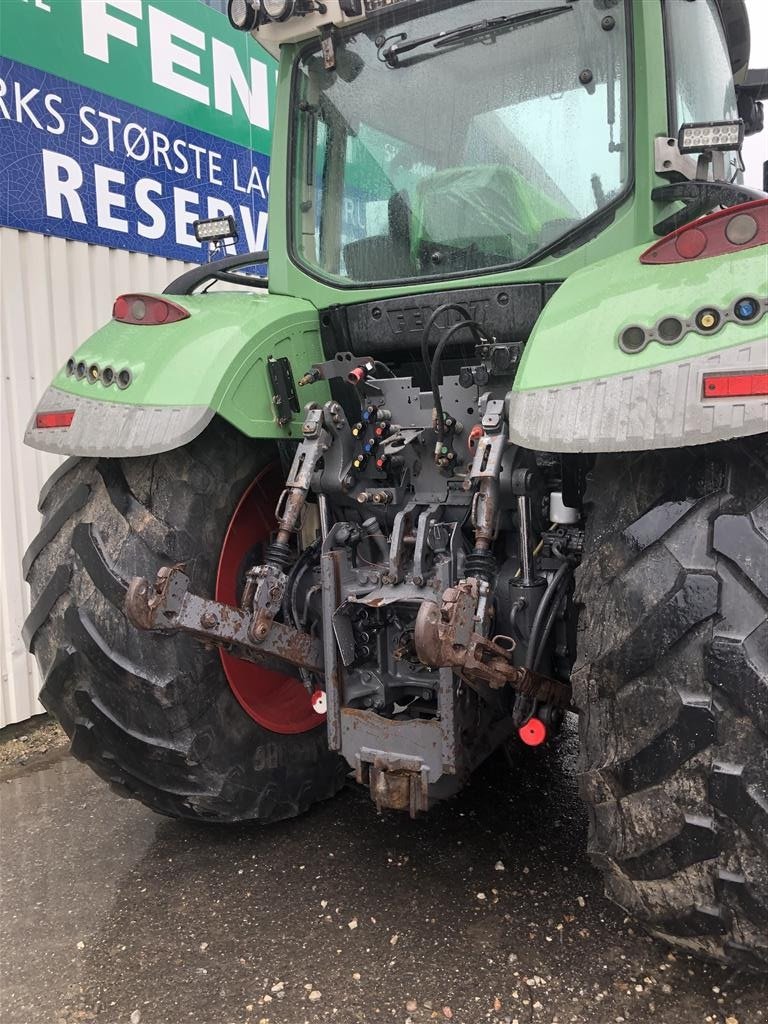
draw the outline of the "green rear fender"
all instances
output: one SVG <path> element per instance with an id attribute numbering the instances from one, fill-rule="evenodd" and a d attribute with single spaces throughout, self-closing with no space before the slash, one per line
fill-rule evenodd
<path id="1" fill-rule="evenodd" d="M 323 359 L 317 309 L 306 301 L 262 292 L 237 291 L 171 298 L 191 313 L 188 319 L 160 326 L 136 326 L 110 321 L 73 352 L 74 362 L 131 373 L 131 384 L 124 389 L 72 376 L 63 367 L 39 403 L 37 411 L 74 410 L 75 415 L 69 428 L 38 429 L 34 416 L 24 439 L 34 447 L 72 455 L 144 455 L 180 446 L 202 431 L 217 413 L 249 437 L 283 439 L 300 435 L 302 415 L 294 413 L 288 425 L 279 425 L 267 365 L 268 358 L 288 357 L 294 382 L 313 364 Z M 327 385 L 321 382 L 296 391 L 302 405 L 310 401 L 324 402 L 329 396 Z"/>
<path id="2" fill-rule="evenodd" d="M 691 445 L 758 433 L 768 429 L 768 398 L 763 394 L 711 397 L 705 390 L 704 374 L 758 374 L 768 369 L 768 256 L 765 245 L 727 255 L 668 265 L 643 265 L 638 259 L 647 246 L 639 246 L 572 274 L 547 304 L 526 346 L 510 399 L 510 418 L 513 441 L 532 449 L 569 452 L 625 451 Z M 647 330 L 647 342 L 642 351 L 627 355 L 618 344 L 623 331 L 633 325 Z M 758 313 L 750 323 L 738 322 L 733 313 L 736 303 L 747 296 L 758 300 Z M 697 328 L 695 316 L 706 307 L 718 311 L 720 326 L 709 333 Z M 678 338 L 662 340 L 660 326 L 667 317 L 681 321 L 682 330 Z"/>

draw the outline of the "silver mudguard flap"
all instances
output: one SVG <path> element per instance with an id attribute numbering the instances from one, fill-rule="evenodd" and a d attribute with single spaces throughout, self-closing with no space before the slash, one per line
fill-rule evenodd
<path id="1" fill-rule="evenodd" d="M 768 431 L 768 396 L 706 397 L 703 377 L 709 373 L 765 372 L 768 362 L 768 338 L 677 362 L 671 362 L 643 370 L 550 387 L 511 392 L 509 399 L 510 440 L 528 449 L 567 453 L 598 452 L 619 452 L 690 446 L 749 436 Z"/>
<path id="2" fill-rule="evenodd" d="M 37 449 L 61 455 L 127 457 L 152 455 L 183 446 L 203 431 L 216 413 L 207 406 L 152 406 L 132 405 L 82 397 L 49 386 L 28 423 L 24 438 L 25 444 Z M 36 424 L 37 413 L 74 410 L 74 416 L 69 427 L 39 428 Z"/>

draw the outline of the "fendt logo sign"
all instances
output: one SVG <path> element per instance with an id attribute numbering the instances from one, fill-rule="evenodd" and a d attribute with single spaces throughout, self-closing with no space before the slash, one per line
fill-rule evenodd
<path id="1" fill-rule="evenodd" d="M 235 33 L 222 15 L 192 0 L 0 0 L 0 223 L 7 226 L 188 261 L 202 261 L 207 257 L 191 230 L 195 219 L 233 214 L 240 228 L 239 251 L 266 249 L 270 135 L 277 65 L 248 35 Z"/>

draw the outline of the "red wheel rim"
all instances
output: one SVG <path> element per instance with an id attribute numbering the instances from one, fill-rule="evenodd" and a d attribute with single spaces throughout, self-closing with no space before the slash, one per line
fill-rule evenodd
<path id="1" fill-rule="evenodd" d="M 283 673 L 264 668 L 221 651 L 220 656 L 224 672 L 234 695 L 247 714 L 262 726 L 276 733 L 291 734 L 307 732 L 324 722 L 325 718 L 314 711 L 307 691 L 300 681 Z M 283 479 L 279 467 L 275 463 L 262 471 L 242 496 L 229 524 L 222 547 L 218 566 L 215 595 L 217 601 L 232 605 L 238 605 L 238 584 L 249 552 L 261 542 L 266 544 L 275 525 L 274 510 L 283 485 Z"/>

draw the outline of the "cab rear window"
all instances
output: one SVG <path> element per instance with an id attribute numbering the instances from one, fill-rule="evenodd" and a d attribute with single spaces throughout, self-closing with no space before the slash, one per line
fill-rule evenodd
<path id="1" fill-rule="evenodd" d="M 675 136 L 683 123 L 731 120 L 738 119 L 736 94 L 727 43 L 716 0 L 665 0 L 664 10 L 668 60 L 670 121 L 670 135 Z"/>

